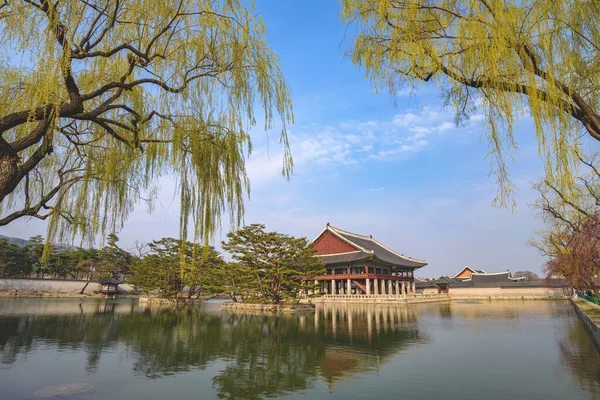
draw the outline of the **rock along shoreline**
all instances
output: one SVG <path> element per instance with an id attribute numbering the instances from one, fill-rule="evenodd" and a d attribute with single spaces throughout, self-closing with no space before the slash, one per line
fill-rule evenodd
<path id="1" fill-rule="evenodd" d="M 221 309 L 224 311 L 251 313 L 287 313 L 308 312 L 312 312 L 315 308 L 315 304 L 265 304 L 247 303 L 229 302 L 222 304 Z"/>

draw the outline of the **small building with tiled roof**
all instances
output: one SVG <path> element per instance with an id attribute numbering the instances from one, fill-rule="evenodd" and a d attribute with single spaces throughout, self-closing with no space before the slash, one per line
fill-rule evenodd
<path id="1" fill-rule="evenodd" d="M 478 273 L 483 274 L 487 273 L 484 270 L 480 269 L 474 269 L 468 266 L 466 266 L 450 278 L 457 279 L 469 279 L 473 273 Z"/>
<path id="2" fill-rule="evenodd" d="M 337 228 L 328 224 L 311 243 L 311 247 L 315 250 L 315 255 L 321 258 L 327 270 L 327 274 L 315 278 L 321 285 L 321 291 L 330 294 L 398 294 L 415 293 L 414 278 L 414 270 L 427 265 L 425 261 L 412 258 L 397 252 L 379 242 L 372 237 L 353 233 Z"/>

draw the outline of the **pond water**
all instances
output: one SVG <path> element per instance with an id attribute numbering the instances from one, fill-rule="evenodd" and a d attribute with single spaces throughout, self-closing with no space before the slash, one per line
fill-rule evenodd
<path id="1" fill-rule="evenodd" d="M 511 301 L 468 303 L 436 303 L 392 306 L 360 305 L 319 305 L 315 313 L 279 317 L 222 313 L 218 302 L 208 302 L 199 307 L 165 308 L 144 308 L 128 301 L 21 299 L 0 299 L 0 399 L 194 399 L 321 398 L 335 399 L 394 398 L 423 399 L 600 399 L 600 356 L 568 302 L 554 301 Z"/>

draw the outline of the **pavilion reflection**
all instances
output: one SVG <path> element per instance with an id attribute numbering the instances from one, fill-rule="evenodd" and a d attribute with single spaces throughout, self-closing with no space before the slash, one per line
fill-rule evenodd
<path id="1" fill-rule="evenodd" d="M 420 331 L 417 322 L 417 312 L 414 308 L 399 305 L 329 304 L 322 304 L 316 308 L 313 318 L 314 329 L 324 341 L 325 354 L 320 362 L 320 375 L 331 387 L 336 381 L 348 379 L 353 376 L 366 371 L 378 369 L 402 352 L 427 342 L 427 335 Z"/>

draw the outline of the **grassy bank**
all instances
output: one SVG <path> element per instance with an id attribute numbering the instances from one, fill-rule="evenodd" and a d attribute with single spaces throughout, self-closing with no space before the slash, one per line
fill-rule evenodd
<path id="1" fill-rule="evenodd" d="M 574 300 L 581 310 L 583 312 L 590 317 L 591 320 L 600 326 L 600 306 L 594 304 L 590 302 L 580 298 L 576 299 L 578 300 Z"/>

